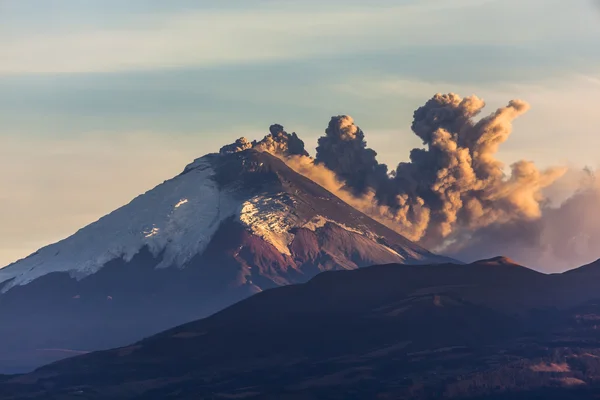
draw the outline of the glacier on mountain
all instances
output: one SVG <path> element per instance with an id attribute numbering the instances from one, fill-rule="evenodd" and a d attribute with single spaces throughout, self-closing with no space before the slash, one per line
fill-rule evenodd
<path id="1" fill-rule="evenodd" d="M 185 173 L 163 183 L 95 222 L 83 228 L 71 236 L 54 244 L 42 248 L 28 257 L 0 270 L 0 282 L 11 281 L 2 288 L 3 293 L 14 286 L 26 284 L 50 272 L 67 272 L 79 279 L 94 273 L 109 261 L 119 258 L 129 262 L 145 245 L 154 256 L 161 254 L 161 261 L 158 267 L 182 267 L 195 255 L 202 252 L 223 220 L 234 215 L 240 204 L 227 192 L 220 190 L 216 182 L 210 178 L 214 173 L 208 159 L 198 159 L 188 166 Z"/>
<path id="2" fill-rule="evenodd" d="M 243 203 L 239 215 L 240 222 L 256 235 L 262 238 L 266 241 L 271 244 L 282 254 L 291 255 L 290 251 L 288 247 L 294 237 L 289 231 L 300 224 L 300 218 L 293 211 L 294 200 L 288 195 L 284 193 L 280 193 L 272 197 L 256 196 Z"/>

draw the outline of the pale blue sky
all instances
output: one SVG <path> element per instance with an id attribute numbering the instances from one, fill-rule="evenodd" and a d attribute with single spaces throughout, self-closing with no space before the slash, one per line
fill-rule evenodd
<path id="1" fill-rule="evenodd" d="M 260 137 L 274 121 L 300 134 L 312 148 L 333 114 L 351 114 L 381 158 L 392 165 L 407 158 L 409 148 L 421 145 L 409 129 L 413 110 L 437 92 L 454 91 L 463 95 L 476 94 L 488 101 L 490 111 L 516 97 L 530 102 L 533 109 L 517 122 L 514 133 L 499 155 L 507 162 L 526 157 L 543 166 L 561 164 L 598 166 L 597 107 L 600 97 L 600 11 L 591 0 L 390 0 L 216 1 L 168 0 L 0 0 L 0 243 L 0 265 L 26 255 L 38 247 L 61 238 L 180 171 L 186 163 L 239 136 Z"/>

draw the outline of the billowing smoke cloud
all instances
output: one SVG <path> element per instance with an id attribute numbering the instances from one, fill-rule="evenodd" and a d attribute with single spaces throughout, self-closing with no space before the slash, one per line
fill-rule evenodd
<path id="1" fill-rule="evenodd" d="M 525 265 L 551 272 L 558 272 L 588 263 L 600 258 L 600 181 L 586 170 L 581 173 L 587 175 L 587 179 L 568 178 L 558 182 L 554 186 L 572 186 L 576 184 L 580 187 L 559 205 L 547 205 L 542 208 L 540 217 L 532 220 L 513 220 L 508 223 L 494 223 L 459 237 L 442 250 L 447 254 L 468 261 L 482 258 L 494 254 L 505 254 Z"/>
<path id="2" fill-rule="evenodd" d="M 220 150 L 220 154 L 229 154 L 238 152 L 246 150 L 252 148 L 252 143 L 248 141 L 249 140 L 244 137 L 237 139 L 234 143 L 223 146 Z"/>
<path id="3" fill-rule="evenodd" d="M 378 186 L 387 179 L 387 166 L 378 163 L 376 159 L 377 153 L 371 149 L 367 148 L 362 130 L 355 125 L 351 117 L 343 115 L 332 118 L 326 131 L 326 135 L 318 140 L 317 154 L 316 161 L 333 171 L 347 184 L 347 188 L 356 195 L 362 195 Z"/>
<path id="4" fill-rule="evenodd" d="M 543 200 L 542 191 L 566 171 L 560 168 L 539 171 L 531 162 L 521 161 L 511 165 L 511 175 L 505 176 L 504 165 L 494 157 L 500 145 L 508 138 L 512 130 L 512 121 L 528 110 L 529 104 L 513 99 L 508 105 L 476 122 L 474 118 L 481 113 L 486 103 L 475 96 L 463 98 L 455 94 L 437 94 L 414 113 L 412 130 L 423 141 L 425 148 L 412 149 L 409 162 L 400 163 L 390 177 L 385 166 L 376 161 L 376 153 L 367 147 L 362 130 L 354 125 L 350 116 L 333 117 L 324 137 L 319 140 L 316 161 L 328 167 L 345 180 L 355 194 L 365 194 L 373 190 L 378 205 L 388 207 L 387 214 L 400 225 L 402 233 L 429 246 L 439 246 L 465 230 L 471 231 L 497 222 L 504 223 L 514 220 L 529 220 L 540 218 Z"/>
<path id="5" fill-rule="evenodd" d="M 309 155 L 305 148 L 304 142 L 299 138 L 295 132 L 290 134 L 286 132 L 282 126 L 278 124 L 270 125 L 270 134 L 266 136 L 259 142 L 253 144 L 254 147 L 260 150 L 287 156 L 291 156 L 298 155 L 307 156 Z"/>
<path id="6" fill-rule="evenodd" d="M 290 134 L 285 131 L 283 126 L 277 124 L 269 126 L 270 133 L 264 137 L 261 141 L 256 141 L 250 142 L 244 137 L 237 140 L 232 144 L 223 146 L 220 150 L 221 154 L 233 153 L 253 148 L 257 150 L 271 153 L 280 156 L 293 156 L 297 155 L 306 156 L 310 155 L 305 149 L 305 145 L 295 132 Z"/>
<path id="7" fill-rule="evenodd" d="M 319 138 L 316 158 L 309 157 L 302 142 L 295 133 L 287 134 L 279 124 L 271 126 L 271 133 L 259 142 L 249 143 L 241 139 L 232 146 L 236 149 L 254 148 L 274 154 L 286 161 L 291 168 L 315 181 L 345 201 L 402 234 L 432 249 L 467 261 L 498 255 L 505 255 L 536 268 L 550 270 L 560 270 L 600 258 L 600 230 L 600 181 L 588 171 L 578 173 L 562 168 L 538 169 L 532 162 L 523 160 L 510 165 L 508 174 L 504 164 L 495 157 L 499 147 L 512 133 L 512 122 L 528 110 L 530 105 L 520 100 L 514 100 L 490 114 L 478 119 L 485 105 L 484 101 L 475 96 L 462 97 L 451 93 L 436 95 L 415 111 L 411 130 L 423 141 L 424 147 L 413 149 L 408 162 L 401 162 L 390 173 L 387 166 L 378 162 L 375 151 L 367 147 L 364 132 L 346 115 L 332 117 L 323 137 Z M 550 200 L 560 198 L 558 205 Z"/>

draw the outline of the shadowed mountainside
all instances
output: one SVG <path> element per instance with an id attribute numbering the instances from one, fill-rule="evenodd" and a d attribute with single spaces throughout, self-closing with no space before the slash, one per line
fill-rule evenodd
<path id="1" fill-rule="evenodd" d="M 324 272 L 304 284 L 287 286 L 259 293 L 208 318 L 174 328 L 126 347 L 79 356 L 52 364 L 26 375 L 5 378 L 0 387 L 7 399 L 36 398 L 136 398 L 220 399 L 237 398 L 260 399 L 332 399 L 539 398 L 592 398 L 597 392 L 600 371 L 600 342 L 596 329 L 600 316 L 599 284 L 585 270 L 557 275 L 540 274 L 500 257 L 467 265 L 445 264 L 427 266 L 385 265 L 349 271 Z"/>

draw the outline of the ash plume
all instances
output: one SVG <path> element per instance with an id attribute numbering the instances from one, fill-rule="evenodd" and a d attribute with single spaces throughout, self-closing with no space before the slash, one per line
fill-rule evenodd
<path id="1" fill-rule="evenodd" d="M 568 195 L 557 205 L 548 204 L 544 206 L 540 217 L 532 220 L 514 220 L 504 224 L 495 223 L 463 235 L 442 250 L 447 254 L 468 261 L 482 258 L 490 254 L 507 254 L 523 264 L 549 272 L 558 272 L 592 262 L 600 258 L 600 208 L 600 181 L 588 171 L 571 172 L 572 175 L 584 175 L 584 179 L 570 177 L 558 181 L 551 188 L 563 186 L 571 187 L 577 185 L 577 189 Z"/>
<path id="2" fill-rule="evenodd" d="M 222 154 L 230 154 L 246 150 L 252 148 L 252 143 L 249 142 L 245 137 L 241 137 L 231 144 L 225 145 L 220 149 L 219 153 Z"/>
<path id="3" fill-rule="evenodd" d="M 500 145 L 507 140 L 512 131 L 512 121 L 529 110 L 529 105 L 521 100 L 513 100 L 503 107 L 477 121 L 473 118 L 481 113 L 486 104 L 476 96 L 462 98 L 455 94 L 437 94 L 415 112 L 412 127 L 413 132 L 424 141 L 425 149 L 412 149 L 409 162 L 399 164 L 392 180 L 392 187 L 409 202 L 408 210 L 415 209 L 413 205 L 417 200 L 419 205 L 423 202 L 430 211 L 430 223 L 420 240 L 434 247 L 461 229 L 473 230 L 497 222 L 504 223 L 514 220 L 538 218 L 541 214 L 541 206 L 543 202 L 542 189 L 550 185 L 566 171 L 562 168 L 552 168 L 542 171 L 538 170 L 533 163 L 525 160 L 510 165 L 511 173 L 507 176 L 504 172 L 504 164 L 495 157 Z"/>
<path id="4" fill-rule="evenodd" d="M 295 132 L 290 134 L 285 131 L 283 126 L 278 124 L 272 124 L 269 129 L 270 133 L 259 141 L 255 140 L 251 142 L 247 139 L 243 137 L 228 145 L 223 146 L 220 150 L 220 154 L 226 154 L 238 152 L 253 148 L 259 151 L 265 151 L 280 156 L 292 156 L 297 155 L 308 156 L 309 154 L 305 149 L 305 145 Z"/>
<path id="5" fill-rule="evenodd" d="M 436 95 L 415 111 L 411 130 L 422 140 L 425 147 L 413 149 L 410 154 L 410 162 L 401 162 L 389 176 L 387 165 L 377 163 L 375 151 L 367 148 L 364 133 L 349 116 L 333 117 L 317 148 L 316 163 L 323 165 L 335 172 L 353 194 L 364 196 L 370 193 L 377 206 L 385 208 L 383 214 L 397 224 L 402 233 L 429 246 L 438 246 L 462 229 L 472 230 L 497 222 L 538 218 L 543 198 L 541 191 L 564 173 L 564 169 L 556 168 L 540 171 L 529 161 L 520 161 L 511 165 L 511 175 L 505 176 L 504 165 L 495 156 L 498 148 L 511 134 L 513 120 L 527 111 L 530 105 L 517 99 L 478 121 L 474 120 L 485 106 L 484 101 L 475 96 L 462 98 L 453 93 Z"/>
<path id="6" fill-rule="evenodd" d="M 387 180 L 387 166 L 378 163 L 376 159 L 377 154 L 374 150 L 367 148 L 362 130 L 355 125 L 353 120 L 350 116 L 343 115 L 332 117 L 323 137 L 318 140 L 316 162 L 323 165 L 337 174 L 339 178 L 346 182 L 347 188 L 356 195 L 363 195 L 373 188 L 378 187 L 382 181 Z"/>
<path id="7" fill-rule="evenodd" d="M 564 269 L 569 266 L 568 260 L 589 262 L 599 258 L 594 249 L 600 246 L 600 212 L 596 210 L 600 200 L 600 182 L 589 170 L 580 172 L 561 167 L 539 169 L 529 160 L 520 160 L 507 167 L 496 157 L 497 150 L 511 135 L 513 121 L 528 111 L 530 105 L 521 100 L 510 100 L 507 105 L 481 117 L 486 102 L 476 96 L 463 97 L 450 93 L 435 95 L 414 112 L 411 128 L 413 133 L 423 141 L 423 147 L 410 150 L 409 162 L 400 162 L 394 170 L 377 161 L 377 153 L 366 145 L 365 134 L 349 115 L 332 116 L 323 136 L 319 139 L 315 158 L 310 158 L 297 134 L 287 134 L 279 124 L 271 126 L 269 135 L 259 142 L 252 142 L 251 147 L 274 154 L 283 160 L 295 171 L 313 180 L 356 208 L 407 237 L 431 249 L 467 261 L 502 254 L 539 269 Z M 247 141 L 241 141 L 234 148 L 248 148 Z M 561 198 L 557 205 L 552 198 Z"/>

